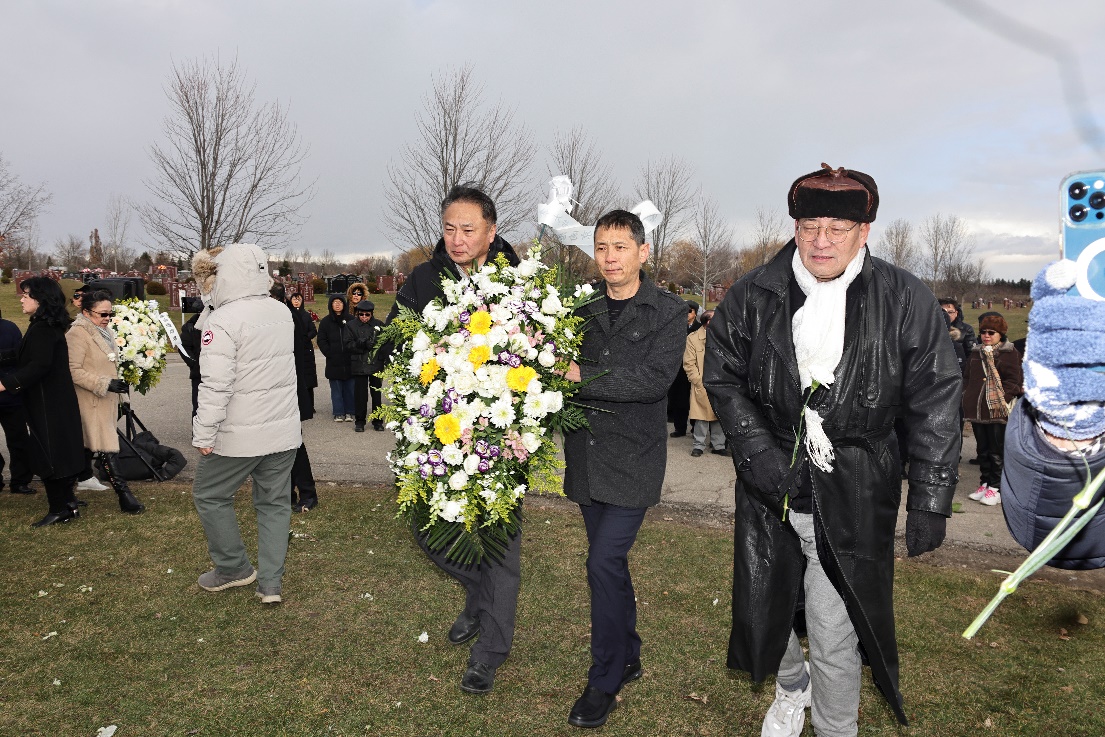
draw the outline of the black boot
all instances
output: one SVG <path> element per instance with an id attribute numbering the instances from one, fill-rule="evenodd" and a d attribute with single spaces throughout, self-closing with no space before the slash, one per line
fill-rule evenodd
<path id="1" fill-rule="evenodd" d="M 138 514 L 144 511 L 145 507 L 138 500 L 130 490 L 126 480 L 117 471 L 117 454 L 111 453 L 102 454 L 103 468 L 108 480 L 118 497 L 121 511 L 131 514 Z"/>

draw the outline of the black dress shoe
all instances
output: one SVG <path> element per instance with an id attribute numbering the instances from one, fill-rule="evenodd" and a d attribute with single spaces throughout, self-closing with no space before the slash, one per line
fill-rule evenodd
<path id="1" fill-rule="evenodd" d="M 477 662 L 468 666 L 460 684 L 461 691 L 474 694 L 486 694 L 492 690 L 494 681 L 496 668 L 481 662 Z"/>
<path id="2" fill-rule="evenodd" d="M 75 509 L 66 509 L 60 512 L 53 512 L 49 513 L 39 521 L 31 525 L 34 527 L 41 527 L 55 524 L 68 522 L 80 515 Z"/>
<path id="3" fill-rule="evenodd" d="M 687 433 L 685 431 L 683 432 L 673 432 L 669 434 L 669 438 L 674 438 L 685 437 Z"/>
<path id="4" fill-rule="evenodd" d="M 610 713 L 617 705 L 616 695 L 606 693 L 588 685 L 573 706 L 569 714 L 568 721 L 569 725 L 585 728 L 594 728 L 602 726 L 607 720 Z"/>
<path id="5" fill-rule="evenodd" d="M 480 623 L 478 617 L 468 615 L 462 611 L 458 616 L 447 634 L 447 639 L 450 644 L 459 645 L 469 641 L 479 635 L 480 631 Z"/>
<path id="6" fill-rule="evenodd" d="M 691 456 L 694 457 L 699 457 L 703 455 L 703 450 L 701 449 L 693 449 L 691 452 Z"/>
<path id="7" fill-rule="evenodd" d="M 620 684 L 623 687 L 633 681 L 640 679 L 642 676 L 643 672 L 640 660 L 638 660 L 627 664 L 623 670 L 623 672 Z"/>
<path id="8" fill-rule="evenodd" d="M 382 432 L 385 428 L 382 422 L 373 422 L 372 425 L 374 431 Z"/>
<path id="9" fill-rule="evenodd" d="M 712 449 L 710 453 L 717 455 L 729 455 L 729 451 L 723 448 L 724 449 Z"/>
<path id="10" fill-rule="evenodd" d="M 362 434 L 365 430 L 365 423 L 361 422 L 355 423 L 354 431 Z"/>
<path id="11" fill-rule="evenodd" d="M 37 493 L 37 490 L 33 488 L 28 485 L 12 485 L 10 492 L 14 494 L 29 495 Z"/>

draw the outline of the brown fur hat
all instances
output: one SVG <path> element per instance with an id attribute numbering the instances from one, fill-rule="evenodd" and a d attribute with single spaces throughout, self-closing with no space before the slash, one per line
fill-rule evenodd
<path id="1" fill-rule="evenodd" d="M 223 247 L 219 246 L 210 249 L 197 251 L 193 256 L 192 263 L 192 274 L 202 294 L 211 294 L 214 288 L 217 269 L 215 258 L 223 251 Z"/>
<path id="2" fill-rule="evenodd" d="M 864 173 L 842 168 L 834 169 L 822 162 L 822 169 L 802 176 L 792 184 L 788 194 L 789 215 L 794 219 L 828 217 L 854 221 L 860 223 L 869 223 L 875 221 L 879 200 L 878 190 L 873 178 Z"/>
<path id="3" fill-rule="evenodd" d="M 1004 337 L 1008 332 L 1008 324 L 1004 317 L 1000 314 L 996 313 L 992 313 L 985 316 L 980 319 L 980 331 L 985 330 L 992 330 L 996 331 Z"/>

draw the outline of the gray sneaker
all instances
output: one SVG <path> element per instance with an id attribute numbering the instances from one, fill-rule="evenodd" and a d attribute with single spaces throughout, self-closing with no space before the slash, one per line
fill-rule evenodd
<path id="1" fill-rule="evenodd" d="M 248 585 L 256 581 L 257 575 L 254 567 L 250 566 L 238 572 L 230 575 L 220 573 L 216 568 L 203 574 L 198 579 L 198 585 L 206 591 L 217 592 L 230 588 Z"/>
<path id="2" fill-rule="evenodd" d="M 258 586 L 256 592 L 256 596 L 260 598 L 262 604 L 280 604 L 282 601 L 280 588 L 272 586 Z"/>

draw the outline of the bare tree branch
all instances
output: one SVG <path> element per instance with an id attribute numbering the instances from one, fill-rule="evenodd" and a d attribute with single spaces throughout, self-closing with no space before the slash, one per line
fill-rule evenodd
<path id="1" fill-rule="evenodd" d="M 11 248 L 33 225 L 39 214 L 44 211 L 52 196 L 45 188 L 45 183 L 35 186 L 23 184 L 17 175 L 9 169 L 9 164 L 0 155 L 0 248 Z"/>
<path id="2" fill-rule="evenodd" d="M 301 186 L 299 170 L 307 152 L 285 109 L 277 102 L 259 106 L 254 100 L 254 85 L 247 82 L 236 60 L 225 64 L 217 58 L 175 64 L 165 92 L 171 109 L 164 121 L 166 142 L 152 145 L 149 152 L 156 174 L 144 183 L 155 199 L 138 210 L 148 233 L 168 250 L 184 256 L 209 247 L 250 240 L 269 250 L 284 246 L 299 230 L 304 220 L 299 212 L 312 196 L 313 185 Z"/>
<path id="3" fill-rule="evenodd" d="M 690 167 L 683 161 L 674 157 L 669 157 L 658 162 L 649 161 L 642 167 L 635 185 L 635 194 L 638 198 L 651 200 L 663 215 L 663 222 L 650 234 L 649 241 L 652 247 L 648 263 L 652 278 L 658 282 L 666 276 L 669 244 L 682 235 L 695 202 L 699 195 L 699 190 L 691 184 L 692 173 Z"/>
<path id="4" fill-rule="evenodd" d="M 919 268 L 920 274 L 928 283 L 934 294 L 940 294 L 951 265 L 966 260 L 971 260 L 973 255 L 973 247 L 969 239 L 964 221 L 954 215 L 944 216 L 938 213 L 922 222 L 919 233 L 922 246 Z"/>
<path id="5" fill-rule="evenodd" d="M 58 238 L 53 245 L 54 256 L 58 264 L 72 271 L 76 271 L 88 265 L 88 249 L 83 238 L 71 234 L 66 238 Z"/>
<path id="6" fill-rule="evenodd" d="M 879 255 L 893 265 L 911 272 L 919 267 L 921 260 L 917 245 L 914 240 L 912 225 L 906 220 L 900 218 L 891 222 L 884 231 L 876 249 Z"/>
<path id="7" fill-rule="evenodd" d="M 514 112 L 500 102 L 486 110 L 482 102 L 482 90 L 474 80 L 471 67 L 467 66 L 434 78 L 432 91 L 423 99 L 423 110 L 415 117 L 420 139 L 403 147 L 399 162 L 389 163 L 384 219 L 395 239 L 407 249 L 419 249 L 428 258 L 441 235 L 440 203 L 450 188 L 458 184 L 470 184 L 482 190 L 495 201 L 498 214 L 498 233 L 507 235 L 532 218 L 535 199 L 530 176 L 536 148 L 527 129 L 514 119 Z"/>
<path id="8" fill-rule="evenodd" d="M 696 267 L 697 285 L 700 289 L 703 298 L 702 307 L 706 308 L 709 288 L 722 281 L 732 273 L 735 261 L 734 244 L 734 230 L 719 214 L 716 202 L 709 198 L 701 198 L 694 211 L 693 219 L 694 241 L 696 247 L 693 262 Z"/>

